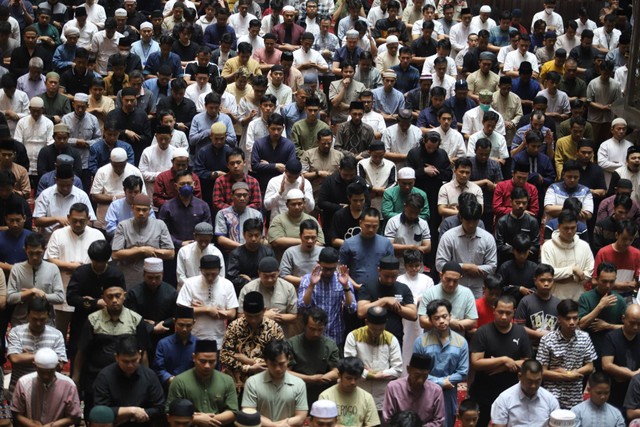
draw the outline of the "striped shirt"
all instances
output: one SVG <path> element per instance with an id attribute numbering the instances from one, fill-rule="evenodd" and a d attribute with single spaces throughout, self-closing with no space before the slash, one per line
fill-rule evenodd
<path id="1" fill-rule="evenodd" d="M 597 355 L 587 332 L 576 330 L 575 335 L 567 340 L 558 329 L 546 335 L 541 339 L 536 359 L 547 369 L 551 370 L 560 368 L 569 371 L 574 371 L 597 359 Z M 544 387 L 553 394 L 559 401 L 562 409 L 569 409 L 583 401 L 583 389 L 582 378 L 571 381 L 545 381 Z"/>
<path id="2" fill-rule="evenodd" d="M 23 377 L 18 381 L 11 405 L 11 411 L 19 414 L 45 425 L 67 417 L 75 418 L 78 422 L 82 415 L 78 393 L 76 385 L 70 378 L 59 373 L 55 373 L 55 378 L 48 386 L 40 381 L 36 372 Z"/>

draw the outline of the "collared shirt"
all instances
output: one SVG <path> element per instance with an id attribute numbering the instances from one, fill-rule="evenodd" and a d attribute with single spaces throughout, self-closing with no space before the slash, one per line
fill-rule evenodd
<path id="1" fill-rule="evenodd" d="M 395 414 L 401 411 L 411 410 L 416 412 L 422 422 L 422 427 L 434 427 L 443 425 L 445 417 L 445 406 L 442 388 L 438 385 L 428 380 L 424 382 L 422 389 L 418 392 L 413 391 L 409 385 L 407 376 L 390 382 L 387 387 L 384 399 L 383 412 L 383 417 L 386 422 Z"/>
<path id="2" fill-rule="evenodd" d="M 363 122 L 359 125 L 355 125 L 350 119 L 346 122 L 339 124 L 335 138 L 335 149 L 341 152 L 345 155 L 352 154 L 355 156 L 368 151 L 368 147 L 373 141 L 375 136 L 373 127 Z"/>
<path id="3" fill-rule="evenodd" d="M 61 304 L 64 300 L 64 289 L 59 269 L 56 265 L 47 261 L 43 261 L 36 269 L 26 261 L 14 265 L 11 270 L 11 274 L 7 283 L 7 304 L 15 306 L 13 312 L 11 319 L 11 324 L 15 326 L 27 323 L 27 318 L 28 304 L 21 299 L 20 293 L 24 290 L 35 288 L 39 289 L 45 292 L 45 297 L 50 304 Z M 50 312 L 49 324 L 53 327 L 55 316 L 52 308 Z"/>
<path id="4" fill-rule="evenodd" d="M 45 325 L 44 331 L 37 335 L 33 334 L 28 324 L 23 324 L 11 328 L 7 338 L 7 356 L 16 355 L 27 353 L 35 354 L 40 348 L 49 348 L 54 350 L 60 361 L 65 362 L 68 360 L 65 347 L 65 340 L 61 332 L 49 325 Z M 10 394 L 12 393 L 18 380 L 23 376 L 36 371 L 36 367 L 32 364 L 21 363 L 12 365 L 11 379 L 9 387 Z"/>
<path id="5" fill-rule="evenodd" d="M 491 413 L 491 419 L 494 423 L 508 425 L 514 427 L 544 427 L 548 425 L 550 414 L 555 410 L 560 408 L 558 401 L 550 392 L 543 388 L 539 388 L 535 396 L 531 399 L 522 392 L 521 384 L 519 382 L 509 388 L 499 395 L 498 399 L 492 404 Z"/>
<path id="6" fill-rule="evenodd" d="M 193 231 L 196 225 L 201 222 L 212 223 L 210 209 L 207 203 L 196 197 L 192 196 L 187 205 L 178 197 L 168 200 L 160 209 L 158 216 L 160 220 L 164 221 L 169 229 L 173 243 L 175 247 L 181 247 L 183 242 L 189 240 L 193 240 Z"/>
<path id="7" fill-rule="evenodd" d="M 281 213 L 287 212 L 286 202 L 285 198 L 287 193 L 292 189 L 298 189 L 304 184 L 304 194 L 305 212 L 310 213 L 315 209 L 315 200 L 313 194 L 313 189 L 310 182 L 305 178 L 302 175 L 291 184 L 288 180 L 284 182 L 284 191 L 280 192 L 285 175 L 283 174 L 274 177 L 270 180 L 267 186 L 264 197 L 264 209 L 270 210 L 273 217 Z"/>
<path id="8" fill-rule="evenodd" d="M 451 303 L 452 307 L 451 317 L 455 319 L 478 319 L 478 315 L 474 297 L 470 289 L 463 286 L 457 286 L 455 290 L 452 294 L 445 292 L 441 283 L 426 290 L 423 295 L 422 300 L 418 307 L 418 316 L 426 315 L 426 308 L 429 302 L 438 299 L 445 299 Z"/>
<path id="9" fill-rule="evenodd" d="M 401 92 L 396 89 L 392 89 L 389 93 L 385 91 L 384 87 L 380 87 L 373 90 L 374 100 L 374 106 L 377 111 L 387 114 L 397 114 L 402 108 L 403 110 L 405 104 L 404 97 Z"/>
<path id="10" fill-rule="evenodd" d="M 216 179 L 213 192 L 213 206 L 216 210 L 220 211 L 231 206 L 231 188 L 236 181 L 232 178 L 230 174 L 227 174 Z M 253 177 L 247 174 L 240 180 L 246 182 L 249 186 L 249 199 L 247 207 L 258 210 L 262 210 L 262 195 L 258 181 Z"/>
<path id="11" fill-rule="evenodd" d="M 193 117 L 189 134 L 189 139 L 191 146 L 197 150 L 210 143 L 211 126 L 215 123 L 220 122 L 225 124 L 227 130 L 226 143 L 232 147 L 236 145 L 236 136 L 231 119 L 226 113 L 220 113 L 214 118 L 210 117 L 206 111 L 198 114 Z"/>
<path id="12" fill-rule="evenodd" d="M 44 425 L 52 423 L 66 417 L 70 417 L 80 421 L 82 414 L 80 406 L 80 401 L 76 385 L 70 378 L 60 373 L 55 372 L 55 379 L 47 385 L 43 384 L 37 373 L 33 372 L 21 378 L 17 385 L 11 404 L 11 411 L 38 422 Z"/>
<path id="13" fill-rule="evenodd" d="M 215 228 L 215 236 L 223 236 L 241 244 L 245 243 L 243 232 L 243 225 L 246 220 L 254 218 L 262 221 L 262 214 L 258 210 L 248 207 L 241 213 L 236 211 L 232 205 L 224 208 L 216 213 Z"/>
<path id="14" fill-rule="evenodd" d="M 238 302 L 233 285 L 230 281 L 220 276 L 216 278 L 213 284 L 208 284 L 202 275 L 199 275 L 185 280 L 177 299 L 177 304 L 182 306 L 189 307 L 193 306 L 194 302 L 199 301 L 206 307 L 219 307 L 225 310 L 234 309 L 238 309 Z M 197 321 L 192 332 L 198 339 L 209 339 L 218 341 L 220 347 L 225 333 L 225 319 L 215 319 L 207 314 L 196 315 Z"/>
<path id="15" fill-rule="evenodd" d="M 84 26 L 80 27 L 76 18 L 66 22 L 60 32 L 61 34 L 60 38 L 63 43 L 66 43 L 66 36 L 64 35 L 66 28 L 73 27 L 78 29 L 80 34 L 77 43 L 77 47 L 81 47 L 90 50 L 91 48 L 91 42 L 94 34 L 98 33 L 98 28 L 95 24 L 88 20 L 86 21 Z"/>
<path id="16" fill-rule="evenodd" d="M 275 339 L 284 339 L 284 334 L 281 327 L 274 321 L 265 317 L 256 330 L 252 330 L 245 317 L 240 317 L 230 323 L 226 330 L 223 344 L 220 354 L 220 360 L 224 372 L 231 374 L 235 379 L 237 391 L 244 387 L 244 383 L 249 376 L 247 372 L 249 366 L 243 364 L 236 360 L 235 354 L 239 353 L 254 359 L 264 360 L 262 356 L 265 346 L 271 341 Z"/>
<path id="17" fill-rule="evenodd" d="M 176 53 L 170 52 L 168 57 L 165 58 L 160 51 L 149 53 L 144 69 L 144 75 L 157 75 L 158 69 L 163 65 L 168 65 L 171 69 L 172 73 L 172 77 L 182 77 L 184 73 L 181 63 L 180 58 Z"/>
<path id="18" fill-rule="evenodd" d="M 320 34 L 316 35 L 314 41 L 312 48 L 320 52 L 326 50 L 332 52 L 336 52 L 340 47 L 340 41 L 336 35 L 329 32 L 324 35 L 320 32 Z M 331 68 L 332 62 L 332 58 L 328 58 L 330 59 L 326 59 L 327 66 Z"/>
<path id="19" fill-rule="evenodd" d="M 482 120 L 484 116 L 484 113 L 479 106 L 466 111 L 464 114 L 462 122 L 463 124 L 461 133 L 471 136 L 474 134 L 483 130 Z M 506 130 L 503 116 L 491 107 L 490 110 L 498 114 L 499 118 L 493 133 L 496 133 L 500 135 L 506 135 Z"/>
<path id="20" fill-rule="evenodd" d="M 425 221 L 429 219 L 430 213 L 428 201 L 426 193 L 420 189 L 414 186 L 408 194 L 404 194 L 400 189 L 400 187 L 396 185 L 389 188 L 383 193 L 382 207 L 381 211 L 385 220 L 387 220 L 394 216 L 403 212 L 404 204 L 408 195 L 411 194 L 417 194 L 423 197 L 425 202 L 420 214 L 420 218 L 424 219 Z"/>
<path id="21" fill-rule="evenodd" d="M 167 321 L 171 322 L 175 314 L 177 292 L 174 286 L 162 281 L 155 290 L 150 289 L 148 285 L 143 282 L 136 284 L 126 293 L 125 306 L 139 314 L 146 320 L 152 320 L 155 324 Z M 168 336 L 166 333 L 160 337 Z"/>
<path id="22" fill-rule="evenodd" d="M 527 52 L 523 56 L 518 49 L 513 51 L 508 53 L 506 56 L 504 64 L 503 71 L 505 73 L 509 71 L 518 71 L 520 66 L 522 62 L 530 62 L 532 67 L 533 72 L 539 73 L 539 64 L 537 59 L 535 55 L 531 52 Z"/>
<path id="23" fill-rule="evenodd" d="M 150 40 L 146 45 L 142 39 L 132 43 L 131 49 L 131 53 L 139 56 L 144 67 L 147 62 L 150 55 L 157 52 L 160 52 L 160 48 L 159 43 L 154 40 Z"/>
<path id="24" fill-rule="evenodd" d="M 585 426 L 598 426 L 625 427 L 625 422 L 623 416 L 617 408 L 610 404 L 605 402 L 602 406 L 596 406 L 591 399 L 589 399 L 573 407 L 571 410 L 575 414 L 578 425 Z"/>
<path id="25" fill-rule="evenodd" d="M 166 403 L 166 410 L 168 410 L 170 403 L 178 399 L 188 399 L 193 403 L 196 411 L 211 414 L 219 414 L 226 411 L 237 411 L 239 408 L 234 382 L 232 377 L 215 369 L 210 378 L 205 381 L 197 376 L 195 369 L 190 369 L 174 378 L 170 385 Z"/>
<path id="26" fill-rule="evenodd" d="M 437 204 L 446 206 L 457 205 L 460 194 L 465 193 L 470 193 L 475 195 L 478 202 L 482 205 L 484 204 L 484 199 L 482 189 L 476 184 L 470 181 L 468 181 L 464 186 L 457 182 L 455 176 L 451 181 L 445 184 L 440 187 Z"/>
<path id="27" fill-rule="evenodd" d="M 131 207 L 127 202 L 125 198 L 120 198 L 110 204 L 105 216 L 105 224 L 106 222 L 105 231 L 112 236 L 118 224 L 123 221 L 133 217 L 133 211 Z M 155 213 L 151 209 L 149 218 L 155 218 Z"/>
<path id="28" fill-rule="evenodd" d="M 304 382 L 299 378 L 287 372 L 285 372 L 282 380 L 278 384 L 273 380 L 267 370 L 252 376 L 247 380 L 243 396 L 242 407 L 255 408 L 262 415 L 274 421 L 280 421 L 286 419 L 295 415 L 296 411 L 306 411 L 308 408 L 306 386 Z"/>
<path id="29" fill-rule="evenodd" d="M 170 378 L 178 375 L 192 368 L 194 364 L 192 357 L 195 351 L 196 338 L 191 333 L 185 344 L 175 333 L 160 340 L 156 346 L 155 361 L 153 365 L 156 372 L 162 383 L 165 384 Z"/>
<path id="30" fill-rule="evenodd" d="M 155 207 L 159 208 L 168 201 L 178 196 L 178 192 L 175 185 L 175 178 L 176 172 L 173 167 L 160 173 L 155 180 L 153 192 L 153 203 Z M 198 176 L 193 171 L 191 175 L 194 183 L 193 197 L 202 198 L 202 192 Z M 145 191 L 143 188 L 143 194 Z"/>
<path id="31" fill-rule="evenodd" d="M 476 142 L 480 139 L 485 138 L 491 142 L 491 150 L 489 154 L 491 158 L 505 159 L 509 158 L 509 152 L 507 148 L 507 144 L 504 136 L 494 131 L 489 136 L 482 129 L 481 131 L 477 132 L 470 136 L 468 143 L 467 156 L 474 157 L 475 153 Z"/>
<path id="32" fill-rule="evenodd" d="M 326 311 L 329 317 L 324 334 L 332 339 L 339 345 L 344 344 L 345 334 L 345 322 L 342 314 L 345 309 L 350 313 L 355 313 L 357 305 L 352 282 L 349 280 L 349 287 L 353 296 L 351 305 L 346 305 L 346 296 L 341 283 L 338 281 L 338 277 L 335 271 L 329 283 L 322 280 L 314 287 L 311 299 L 311 303 L 307 305 L 303 302 L 303 298 L 310 283 L 311 277 L 311 273 L 303 275 L 298 292 L 298 309 L 314 307 L 319 307 Z"/>
<path id="33" fill-rule="evenodd" d="M 19 118 L 18 120 L 29 115 L 29 101 L 30 99 L 26 92 L 18 89 L 15 90 L 12 98 L 8 97 L 4 89 L 0 89 L 0 112 L 5 113 L 5 111 L 10 110 L 17 114 Z M 7 120 L 10 132 L 13 135 L 16 129 L 17 121 L 7 118 Z"/>
<path id="34" fill-rule="evenodd" d="M 497 266 L 497 249 L 495 239 L 491 234 L 484 230 L 477 228 L 475 234 L 470 236 L 466 234 L 461 225 L 446 232 L 442 237 L 438 246 L 436 257 L 436 267 L 439 272 L 446 262 L 451 261 L 462 263 L 468 263 L 476 265 L 487 274 L 492 274 L 495 270 Z M 482 278 L 464 277 L 460 280 L 460 285 L 466 286 L 472 290 L 475 298 L 481 297 L 483 282 Z"/>
<path id="35" fill-rule="evenodd" d="M 108 60 L 111 55 L 119 53 L 118 44 L 120 38 L 124 37 L 123 34 L 116 31 L 113 38 L 109 39 L 106 34 L 106 30 L 101 30 L 94 34 L 92 38 L 90 50 L 97 53 L 97 58 L 96 62 L 97 70 L 100 74 L 105 75 L 107 74 L 107 66 Z"/>
<path id="36" fill-rule="evenodd" d="M 200 268 L 199 266 L 201 257 L 205 255 L 214 255 L 218 256 L 221 262 L 221 267 L 219 275 L 222 277 L 226 277 L 225 272 L 225 261 L 222 253 L 212 242 L 203 250 L 201 250 L 196 241 L 180 248 L 177 255 L 177 267 L 176 272 L 179 284 L 181 285 L 189 278 L 197 276 L 200 274 Z"/>
<path id="37" fill-rule="evenodd" d="M 402 154 L 406 154 L 413 148 L 419 146 L 422 136 L 421 130 L 416 126 L 410 125 L 409 129 L 405 132 L 401 129 L 399 124 L 395 124 L 385 129 L 382 135 L 382 141 L 385 145 L 385 151 Z M 397 166 L 404 165 L 404 160 L 396 163 Z"/>
<path id="38" fill-rule="evenodd" d="M 19 120 L 15 128 L 14 139 L 24 145 L 27 150 L 30 163 L 29 170 L 29 175 L 36 175 L 37 171 L 37 160 L 39 152 L 44 146 L 53 143 L 53 123 L 43 115 L 36 122 L 31 115 L 27 115 Z"/>
<path id="39" fill-rule="evenodd" d="M 44 258 L 48 260 L 54 259 L 65 262 L 76 262 L 82 264 L 90 263 L 90 259 L 87 251 L 92 243 L 100 240 L 104 240 L 104 235 L 100 231 L 89 226 L 87 226 L 82 234 L 78 235 L 72 231 L 71 226 L 65 226 L 54 230 L 48 242 L 45 253 Z M 73 271 L 64 270 L 61 272 L 65 290 Z"/>
<path id="40" fill-rule="evenodd" d="M 45 189 L 36 200 L 33 216 L 34 218 L 49 217 L 66 217 L 69 213 L 69 208 L 76 203 L 83 203 L 89 208 L 89 221 L 96 221 L 96 216 L 94 212 L 89 198 L 85 192 L 73 186 L 69 195 L 63 196 L 58 190 L 58 186 L 56 185 Z M 54 226 L 52 225 L 44 229 L 48 236 L 53 232 Z"/>
<path id="41" fill-rule="evenodd" d="M 567 340 L 559 329 L 542 337 L 538 349 L 536 359 L 547 369 L 552 370 L 560 368 L 569 371 L 575 371 L 598 358 L 588 333 L 581 330 L 576 330 L 574 335 Z M 545 380 L 545 386 L 559 401 L 562 409 L 569 409 L 583 401 L 583 389 L 582 378 L 571 381 L 559 381 Z"/>
<path id="42" fill-rule="evenodd" d="M 30 99 L 42 93 L 46 90 L 45 81 L 45 76 L 41 75 L 34 80 L 31 79 L 29 73 L 23 75 L 18 78 L 17 86 L 17 90 L 21 91 L 27 94 Z"/>
<path id="43" fill-rule="evenodd" d="M 558 182 L 551 185 L 545 194 L 544 201 L 544 206 L 554 205 L 558 205 L 562 206 L 565 200 L 570 197 L 574 197 L 582 202 L 582 209 L 593 214 L 594 207 L 593 196 L 588 187 L 578 184 L 574 189 L 568 189 L 564 183 L 565 182 Z"/>
<path id="44" fill-rule="evenodd" d="M 102 138 L 102 134 L 98 120 L 94 115 L 85 113 L 82 118 L 78 118 L 75 112 L 71 112 L 62 117 L 62 123 L 67 124 L 70 130 L 69 140 L 69 144 L 79 151 L 82 161 L 82 169 L 89 169 L 89 164 L 90 148 Z M 89 146 L 88 148 L 82 148 L 77 146 L 77 139 L 84 139 Z"/>

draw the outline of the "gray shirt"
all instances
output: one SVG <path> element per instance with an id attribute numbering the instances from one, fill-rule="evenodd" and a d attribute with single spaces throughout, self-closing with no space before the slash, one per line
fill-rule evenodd
<path id="1" fill-rule="evenodd" d="M 10 323 L 15 326 L 27 323 L 27 312 L 28 300 L 21 301 L 20 295 L 21 291 L 30 289 L 35 287 L 44 291 L 48 302 L 52 304 L 62 304 L 65 299 L 65 293 L 60 272 L 56 265 L 46 261 L 42 261 L 41 265 L 35 269 L 26 261 L 14 265 L 11 271 L 7 287 L 7 304 L 15 306 Z M 52 308 L 50 313 L 49 324 L 54 327 L 55 315 Z"/>
<path id="2" fill-rule="evenodd" d="M 280 277 L 284 277 L 288 275 L 296 276 L 300 278 L 306 274 L 310 273 L 317 264 L 322 247 L 316 246 L 313 247 L 311 252 L 305 252 L 301 250 L 301 245 L 297 245 L 287 249 L 284 253 L 280 265 Z"/>
<path id="3" fill-rule="evenodd" d="M 136 223 L 134 218 L 130 218 L 118 224 L 112 243 L 112 248 L 114 252 L 119 250 L 128 249 L 133 247 L 150 246 L 160 249 L 175 249 L 166 224 L 162 221 L 155 219 L 149 218 L 145 224 L 141 226 Z M 118 265 L 124 274 L 127 290 L 143 281 L 143 268 L 144 260 L 141 256 L 136 258 L 117 261 Z"/>

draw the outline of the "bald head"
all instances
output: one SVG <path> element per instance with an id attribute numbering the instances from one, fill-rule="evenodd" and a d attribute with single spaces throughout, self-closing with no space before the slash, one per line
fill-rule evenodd
<path id="1" fill-rule="evenodd" d="M 640 331 L 640 305 L 636 304 L 631 304 L 633 305 L 628 306 L 625 312 L 623 319 L 623 332 L 627 339 L 633 339 Z"/>

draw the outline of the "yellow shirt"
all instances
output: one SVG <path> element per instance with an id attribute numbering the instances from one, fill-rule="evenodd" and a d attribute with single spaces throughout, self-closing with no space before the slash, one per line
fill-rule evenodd
<path id="1" fill-rule="evenodd" d="M 559 180 L 561 176 L 562 171 L 564 162 L 571 159 L 575 160 L 577 152 L 577 143 L 573 141 L 571 135 L 569 135 L 562 138 L 558 139 L 556 143 L 554 161 L 556 169 L 557 175 L 557 179 Z"/>
<path id="2" fill-rule="evenodd" d="M 553 71 L 557 72 L 562 76 L 564 72 L 564 67 L 558 67 L 555 63 L 555 59 L 552 59 L 552 60 L 545 62 L 542 66 L 540 70 L 539 80 L 540 82 L 544 82 L 544 80 L 548 72 Z"/>
<path id="3" fill-rule="evenodd" d="M 230 59 L 225 63 L 222 71 L 221 76 L 225 78 L 229 76 L 234 74 L 242 65 L 240 63 L 240 58 L 236 56 L 236 57 Z M 259 67 L 259 63 L 254 59 L 250 58 L 245 66 L 246 66 L 253 75 L 263 75 Z"/>

